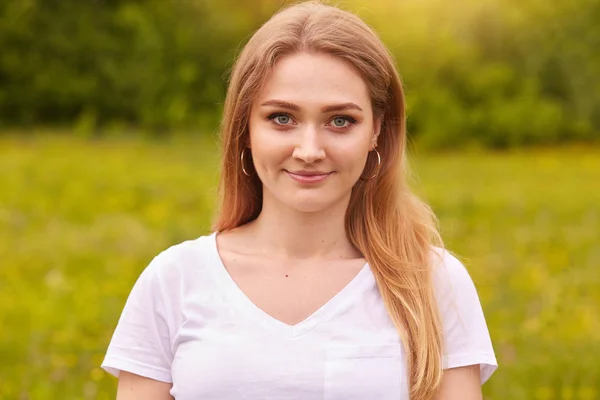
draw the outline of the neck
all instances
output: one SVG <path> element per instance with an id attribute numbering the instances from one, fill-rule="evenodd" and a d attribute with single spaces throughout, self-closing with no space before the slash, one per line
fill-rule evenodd
<path id="1" fill-rule="evenodd" d="M 345 230 L 345 215 L 349 200 L 349 197 L 327 209 L 316 212 L 303 212 L 287 207 L 275 199 L 265 196 L 261 213 L 256 220 L 252 222 L 250 227 L 257 245 L 270 254 L 288 258 L 306 259 L 315 258 L 356 258 L 361 256 L 348 239 Z"/>

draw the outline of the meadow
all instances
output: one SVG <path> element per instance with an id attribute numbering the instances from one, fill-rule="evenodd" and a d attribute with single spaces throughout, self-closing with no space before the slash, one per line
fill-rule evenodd
<path id="1" fill-rule="evenodd" d="M 208 233 L 217 195 L 218 159 L 214 138 L 154 140 L 108 138 L 97 140 L 54 135 L 23 137 L 7 135 L 0 139 L 0 399 L 113 399 L 117 382 L 99 367 L 127 295 L 135 279 L 154 255 L 172 244 Z M 600 399 L 600 269 L 600 147 L 563 148 L 499 152 L 464 151 L 445 153 L 415 153 L 410 156 L 415 174 L 413 186 L 436 211 L 447 247 L 462 258 L 477 286 L 501 367 L 484 387 L 485 399 L 590 400 Z"/>

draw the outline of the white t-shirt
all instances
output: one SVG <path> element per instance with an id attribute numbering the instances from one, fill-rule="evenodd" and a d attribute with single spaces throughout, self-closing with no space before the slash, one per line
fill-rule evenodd
<path id="1" fill-rule="evenodd" d="M 237 399 L 260 400 L 408 400 L 407 369 L 399 334 L 388 315 L 369 265 L 365 265 L 352 281 L 328 302 L 301 323 L 291 326 L 273 318 L 259 308 L 240 290 L 226 270 L 217 251 L 216 237 L 215 233 L 170 247 L 155 257 L 142 273 L 131 291 L 101 366 L 116 377 L 121 370 L 173 384 L 171 394 L 176 400 Z M 445 250 L 442 262 L 436 265 L 436 294 L 442 315 L 446 343 L 445 368 L 480 364 L 482 384 L 498 367 L 476 289 L 464 266 Z"/>

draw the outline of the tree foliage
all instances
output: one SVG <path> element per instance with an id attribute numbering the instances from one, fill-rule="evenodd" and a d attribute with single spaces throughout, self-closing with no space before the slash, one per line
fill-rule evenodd
<path id="1" fill-rule="evenodd" d="M 243 41 L 282 4 L 273 0 L 247 2 L 195 0 L 180 1 L 148 0 L 10 0 L 0 3 L 0 127 L 58 125 L 74 126 L 84 131 L 131 126 L 161 133 L 184 128 L 213 130 L 218 123 L 230 66 Z M 366 2 L 355 0 L 343 5 L 366 19 L 378 32 L 395 56 L 406 87 L 409 110 L 409 132 L 423 146 L 446 147 L 470 145 L 501 147 L 557 143 L 570 140 L 596 139 L 600 130 L 600 53 L 600 0 L 555 0 L 550 3 L 538 0 L 415 0 Z"/>

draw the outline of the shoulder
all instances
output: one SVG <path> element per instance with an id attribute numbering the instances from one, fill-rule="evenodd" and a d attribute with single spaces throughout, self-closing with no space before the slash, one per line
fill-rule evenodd
<path id="1" fill-rule="evenodd" d="M 482 313 L 480 299 L 474 282 L 465 265 L 454 255 L 449 250 L 435 247 L 432 256 L 434 293 L 443 318 L 452 320 L 455 316 L 462 320 L 467 315 L 476 315 Z"/>
<path id="2" fill-rule="evenodd" d="M 171 284 L 183 280 L 192 278 L 206 273 L 207 269 L 212 261 L 211 244 L 214 239 L 213 234 L 201 236 L 197 238 L 184 241 L 167 247 L 156 255 L 142 272 L 142 276 L 147 275 L 149 279 L 153 280 L 160 284 Z"/>
<path id="3" fill-rule="evenodd" d="M 431 259 L 433 279 L 435 288 L 439 295 L 447 294 L 451 291 L 460 291 L 464 289 L 470 289 L 474 288 L 474 283 L 465 265 L 453 254 L 448 250 L 443 248 L 432 246 L 431 253 Z"/>
<path id="4" fill-rule="evenodd" d="M 169 246 L 156 255 L 154 259 L 158 262 L 165 264 L 187 264 L 191 261 L 193 261 L 198 257 L 206 254 L 209 249 L 210 243 L 214 238 L 214 234 L 207 235 L 204 235 L 197 238 L 188 240 Z"/>

